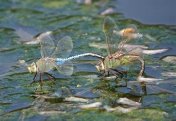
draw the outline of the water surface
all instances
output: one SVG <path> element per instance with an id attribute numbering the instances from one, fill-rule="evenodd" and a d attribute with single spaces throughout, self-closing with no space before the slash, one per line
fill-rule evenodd
<path id="1" fill-rule="evenodd" d="M 176 25 L 176 13 L 175 15 L 176 7 L 175 8 L 176 1 L 174 0 L 170 0 L 169 2 L 166 0 L 132 0 L 134 1 L 128 0 L 118 0 L 117 3 L 119 12 L 123 13 L 125 17 L 134 19 L 139 21 L 145 24 L 157 24 L 172 25 Z"/>
<path id="2" fill-rule="evenodd" d="M 174 11 L 167 8 L 174 6 L 173 2 L 163 1 L 152 1 L 153 5 L 155 5 L 156 11 L 151 12 L 153 7 L 147 3 L 127 1 L 129 6 L 125 7 L 125 1 L 110 1 L 106 0 L 100 1 L 95 1 L 90 5 L 84 5 L 72 0 L 50 0 L 44 1 L 28 0 L 24 1 L 16 0 L 1 0 L 0 9 L 0 114 L 1 120 L 54 120 L 88 120 L 100 120 L 104 121 L 111 120 L 156 120 L 161 121 L 172 120 L 176 120 L 176 105 L 175 107 L 176 100 L 175 96 L 176 88 L 176 69 L 174 61 L 176 41 L 176 33 L 174 24 Z M 137 25 L 138 31 L 153 38 L 149 39 L 145 38 L 139 41 L 133 43 L 147 46 L 151 49 L 155 49 L 168 48 L 167 52 L 155 55 L 144 55 L 146 66 L 144 77 L 162 79 L 152 84 L 147 84 L 147 95 L 143 94 L 140 84 L 136 80 L 136 75 L 138 74 L 140 66 L 139 63 L 132 64 L 132 68 L 127 68 L 128 74 L 127 78 L 128 86 L 123 86 L 125 80 L 101 79 L 94 65 L 97 63 L 97 58 L 89 57 L 83 58 L 75 63 L 75 70 L 72 76 L 61 75 L 56 71 L 50 72 L 56 77 L 56 81 L 54 85 L 49 81 L 45 81 L 42 92 L 38 83 L 30 84 L 34 75 L 29 73 L 26 68 L 18 63 L 18 60 L 26 60 L 29 64 L 41 57 L 39 45 L 25 45 L 24 43 L 39 34 L 46 31 L 53 31 L 54 35 L 58 41 L 63 36 L 68 35 L 72 37 L 74 45 L 71 55 L 87 52 L 93 52 L 107 57 L 107 50 L 100 45 L 105 45 L 105 37 L 102 31 L 102 24 L 105 16 L 99 14 L 104 10 L 113 7 L 118 9 L 127 8 L 132 12 L 131 7 L 141 8 L 139 15 L 143 20 L 138 19 L 135 15 L 131 17 L 126 18 L 126 13 L 121 14 L 117 10 L 115 14 L 108 15 L 115 20 L 117 25 L 122 28 L 131 24 Z M 121 99 L 128 99 L 138 104 L 130 106 L 126 104 L 122 104 Z M 147 9 L 151 16 L 144 15 L 142 9 L 144 8 L 142 4 L 151 9 Z M 167 2 L 164 7 L 156 7 L 160 2 L 163 4 Z M 89 109 L 85 109 L 86 106 L 93 106 Z M 173 57 L 170 59 L 163 59 L 169 56 Z M 156 13 L 159 17 L 155 18 Z M 95 43 L 96 47 L 91 45 Z M 154 24 L 152 25 L 145 25 L 147 24 Z"/>

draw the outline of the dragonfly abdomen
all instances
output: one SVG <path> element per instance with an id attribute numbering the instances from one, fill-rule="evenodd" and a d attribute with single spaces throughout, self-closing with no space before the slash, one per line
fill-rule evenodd
<path id="1" fill-rule="evenodd" d="M 78 58 L 87 56 L 91 56 L 101 58 L 105 58 L 100 55 L 93 53 L 82 53 L 84 54 L 80 54 L 73 56 L 72 56 L 66 59 L 69 60 L 78 59 Z"/>
<path id="2" fill-rule="evenodd" d="M 63 62 L 69 61 L 80 58 L 80 57 L 91 56 L 101 58 L 105 58 L 100 55 L 92 53 L 83 53 L 85 54 L 81 54 L 73 56 L 66 58 L 56 58 L 56 61 L 57 65 L 61 65 L 65 63 Z"/>

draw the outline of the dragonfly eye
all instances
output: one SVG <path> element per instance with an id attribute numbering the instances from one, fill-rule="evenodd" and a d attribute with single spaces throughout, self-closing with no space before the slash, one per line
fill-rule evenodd
<path id="1" fill-rule="evenodd" d="M 104 69 L 104 65 L 102 61 L 98 62 L 98 64 L 96 66 L 97 70 L 99 71 L 103 71 Z"/>
<path id="2" fill-rule="evenodd" d="M 96 67 L 97 70 L 100 71 L 100 62 L 98 62 L 95 67 Z"/>
<path id="3" fill-rule="evenodd" d="M 35 72 L 37 72 L 37 68 L 35 63 L 34 62 L 27 67 L 27 68 L 30 73 Z"/>

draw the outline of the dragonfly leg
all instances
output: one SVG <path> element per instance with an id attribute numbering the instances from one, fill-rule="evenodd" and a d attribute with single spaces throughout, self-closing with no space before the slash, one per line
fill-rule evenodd
<path id="1" fill-rule="evenodd" d="M 110 75 L 110 71 L 108 69 L 107 74 L 108 78 Z"/>
<path id="2" fill-rule="evenodd" d="M 145 83 L 143 82 L 141 82 L 141 87 L 144 94 L 145 95 L 147 95 L 147 88 Z"/>
<path id="3" fill-rule="evenodd" d="M 127 71 L 120 71 L 116 69 L 114 70 L 120 74 L 120 78 L 123 78 L 125 81 L 125 87 L 127 87 Z M 126 76 L 125 77 L 125 78 L 122 77 Z"/>
<path id="4" fill-rule="evenodd" d="M 39 82 L 40 80 L 39 84 L 40 83 L 41 90 L 42 90 L 43 82 L 42 77 L 42 73 L 40 73 Z"/>
<path id="5" fill-rule="evenodd" d="M 103 73 L 103 77 L 109 76 L 108 75 L 109 73 L 110 72 L 105 70 Z"/>
<path id="6" fill-rule="evenodd" d="M 109 77 L 110 75 L 110 70 L 106 70 L 105 72 L 104 70 L 103 77 Z"/>
<path id="7" fill-rule="evenodd" d="M 116 76 L 115 80 L 114 81 L 118 80 L 116 79 L 119 78 L 119 74 L 120 75 L 120 79 L 122 79 L 124 75 L 124 72 L 122 71 L 120 71 L 116 69 L 110 69 L 109 72 L 110 70 L 112 74 Z M 127 80 L 125 78 L 125 85 L 122 86 L 127 87 Z"/>
<path id="8" fill-rule="evenodd" d="M 105 77 L 106 75 L 106 71 L 104 70 L 103 72 L 102 70 L 98 76 L 99 77 Z"/>
<path id="9" fill-rule="evenodd" d="M 118 73 L 116 74 L 118 79 L 118 77 L 123 78 L 124 77 L 125 71 L 121 71 L 116 69 L 111 69 L 112 71 Z M 117 74 L 118 74 L 118 75 L 117 76 Z"/>
<path id="10" fill-rule="evenodd" d="M 35 72 L 35 74 L 33 78 L 33 80 L 30 84 L 30 85 L 34 83 L 35 81 L 36 75 L 37 77 L 37 72 Z"/>
<path id="11" fill-rule="evenodd" d="M 47 73 L 51 78 L 52 76 L 52 80 L 55 81 L 56 81 L 56 78 L 51 74 Z"/>
<path id="12" fill-rule="evenodd" d="M 55 81 L 56 80 L 55 77 L 50 74 L 45 72 L 46 75 L 48 76 L 49 80 Z"/>
<path id="13" fill-rule="evenodd" d="M 112 70 L 114 69 L 109 69 L 108 71 L 109 75 L 110 73 L 114 75 L 115 77 L 116 75 L 116 80 L 118 76 L 116 72 L 117 71 Z"/>
<path id="14" fill-rule="evenodd" d="M 143 75 L 145 68 L 145 62 L 142 57 L 141 57 L 137 55 L 127 55 L 130 57 L 134 59 L 135 60 L 139 60 L 141 64 L 141 69 L 138 75 L 138 77 L 141 77 Z"/>

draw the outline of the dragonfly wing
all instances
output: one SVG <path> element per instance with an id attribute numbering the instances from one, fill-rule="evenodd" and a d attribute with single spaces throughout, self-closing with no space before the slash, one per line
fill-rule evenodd
<path id="1" fill-rule="evenodd" d="M 117 47 L 119 39 L 119 35 L 117 34 L 112 33 L 115 31 L 119 31 L 119 30 L 114 20 L 110 17 L 106 17 L 104 20 L 103 27 L 103 31 L 105 34 L 106 39 L 106 43 L 108 47 L 107 52 L 108 50 L 108 54 L 112 54 L 117 51 L 118 45 Z"/>
<path id="2" fill-rule="evenodd" d="M 54 38 L 51 31 L 49 31 L 44 33 L 43 33 L 38 36 L 37 38 L 40 42 L 41 48 L 41 56 L 44 57 L 51 57 L 51 56 L 54 51 L 56 47 L 54 42 Z"/>
<path id="3" fill-rule="evenodd" d="M 137 28 L 136 25 L 132 24 L 129 24 L 129 26 L 128 24 L 126 28 L 132 28 L 135 33 L 137 32 Z"/>
<path id="4" fill-rule="evenodd" d="M 56 48 L 55 49 L 52 55 L 52 57 L 54 57 L 65 58 L 69 56 L 73 48 L 72 38 L 68 36 L 66 36 L 61 39 L 59 41 Z"/>
<path id="5" fill-rule="evenodd" d="M 128 52 L 132 53 L 130 52 L 134 53 L 133 52 L 137 54 L 139 54 L 141 52 L 141 48 L 137 47 L 136 48 L 132 48 L 129 50 L 128 48 L 128 51 L 125 47 L 125 46 L 128 42 L 136 40 L 142 38 L 143 36 L 142 34 L 138 33 L 137 27 L 133 24 L 128 25 L 126 28 L 125 28 L 120 31 L 122 41 L 120 42 L 118 46 L 119 50 L 123 51 L 122 50 L 124 51 L 122 52 L 130 53 Z"/>
<path id="6" fill-rule="evenodd" d="M 144 36 L 140 33 L 139 33 L 137 28 L 136 25 L 132 24 L 128 25 L 127 28 L 131 28 L 127 30 L 130 30 L 128 32 L 129 34 L 128 39 L 139 39 L 143 37 Z"/>
<path id="7" fill-rule="evenodd" d="M 71 62 L 67 61 L 62 64 L 55 64 L 55 66 L 59 73 L 66 75 L 72 75 L 73 71 L 73 64 Z"/>

